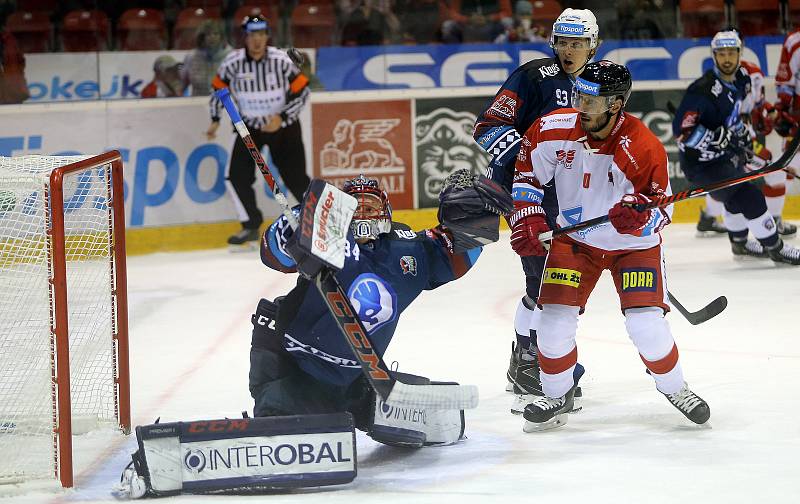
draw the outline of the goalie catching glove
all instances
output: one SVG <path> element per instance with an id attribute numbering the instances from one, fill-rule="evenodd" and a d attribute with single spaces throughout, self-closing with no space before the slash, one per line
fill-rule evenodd
<path id="1" fill-rule="evenodd" d="M 454 244 L 454 252 L 462 252 L 499 240 L 499 216 L 507 214 L 513 210 L 513 200 L 508 192 L 492 180 L 482 175 L 472 175 L 468 169 L 461 169 L 450 174 L 445 180 L 439 198 L 440 204 L 438 212 L 439 222 L 451 232 Z"/>

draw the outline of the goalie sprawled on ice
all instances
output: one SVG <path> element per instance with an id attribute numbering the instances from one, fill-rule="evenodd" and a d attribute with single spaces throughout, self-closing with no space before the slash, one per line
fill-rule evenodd
<path id="1" fill-rule="evenodd" d="M 328 485 L 350 482 L 356 475 L 354 427 L 364 431 L 375 440 L 390 445 L 416 447 L 456 443 L 464 435 L 464 411 L 390 405 L 383 403 L 373 390 L 323 299 L 309 278 L 326 265 L 341 265 L 336 275 L 380 356 L 384 353 L 395 331 L 400 315 L 423 290 L 432 290 L 465 274 L 476 261 L 483 244 L 498 240 L 499 216 L 514 208 L 510 195 L 491 180 L 460 171 L 448 177 L 440 197 L 439 226 L 416 233 L 407 226 L 393 222 L 388 196 L 375 180 L 360 176 L 345 183 L 344 189 L 356 208 L 351 221 L 326 206 L 324 183 L 314 180 L 298 213 L 300 222 L 324 220 L 330 235 L 341 229 L 340 247 L 303 239 L 301 232 L 293 232 L 283 216 L 267 229 L 261 244 L 261 260 L 269 267 L 285 273 L 302 272 L 294 289 L 273 301 L 261 299 L 252 318 L 253 329 L 250 358 L 249 388 L 254 401 L 254 419 L 209 421 L 199 427 L 196 421 L 146 426 L 137 429 L 140 449 L 123 480 L 130 495 Z M 397 373 L 404 383 L 437 385 L 427 378 Z"/>

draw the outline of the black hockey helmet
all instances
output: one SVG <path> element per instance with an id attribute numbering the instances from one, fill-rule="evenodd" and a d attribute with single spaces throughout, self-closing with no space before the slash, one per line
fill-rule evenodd
<path id="1" fill-rule="evenodd" d="M 270 28 L 268 20 L 260 14 L 250 15 L 244 17 L 240 25 L 243 33 L 246 34 L 258 31 L 265 31 L 269 36 L 270 32 Z"/>
<path id="2" fill-rule="evenodd" d="M 584 113 L 597 114 L 602 113 L 609 109 L 616 99 L 622 99 L 624 107 L 630 97 L 632 86 L 632 81 L 630 73 L 624 65 L 617 64 L 607 60 L 602 60 L 587 64 L 582 72 L 575 82 L 572 94 L 572 107 Z"/>

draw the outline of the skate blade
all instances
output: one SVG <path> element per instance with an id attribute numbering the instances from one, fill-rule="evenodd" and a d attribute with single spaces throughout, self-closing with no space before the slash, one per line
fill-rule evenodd
<path id="1" fill-rule="evenodd" d="M 514 384 L 510 381 L 508 381 L 506 385 L 505 390 L 507 392 L 513 392 L 514 388 Z"/>
<path id="2" fill-rule="evenodd" d="M 538 423 L 532 422 L 526 420 L 523 426 L 523 431 L 526 433 L 539 432 L 554 429 L 566 425 L 568 418 L 568 413 L 562 413 L 545 422 Z"/>
<path id="3" fill-rule="evenodd" d="M 233 245 L 229 244 L 228 249 L 230 253 L 246 253 L 256 251 L 260 242 L 254 241 L 252 242 L 246 242 L 240 245 Z"/>

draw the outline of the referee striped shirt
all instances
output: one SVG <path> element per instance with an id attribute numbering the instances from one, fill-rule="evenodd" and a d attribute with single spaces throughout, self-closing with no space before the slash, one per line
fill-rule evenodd
<path id="1" fill-rule="evenodd" d="M 309 95 L 308 80 L 285 52 L 273 47 L 268 47 L 264 56 L 257 61 L 248 56 L 244 48 L 235 50 L 228 54 L 222 62 L 212 83 L 214 89 L 229 88 L 238 105 L 239 111 L 246 125 L 250 128 L 259 129 L 266 123 L 269 116 L 280 115 L 282 119 L 281 127 L 285 127 L 295 122 Z M 210 110 L 212 121 L 216 122 L 220 120 L 221 102 L 212 94 L 210 102 Z"/>

